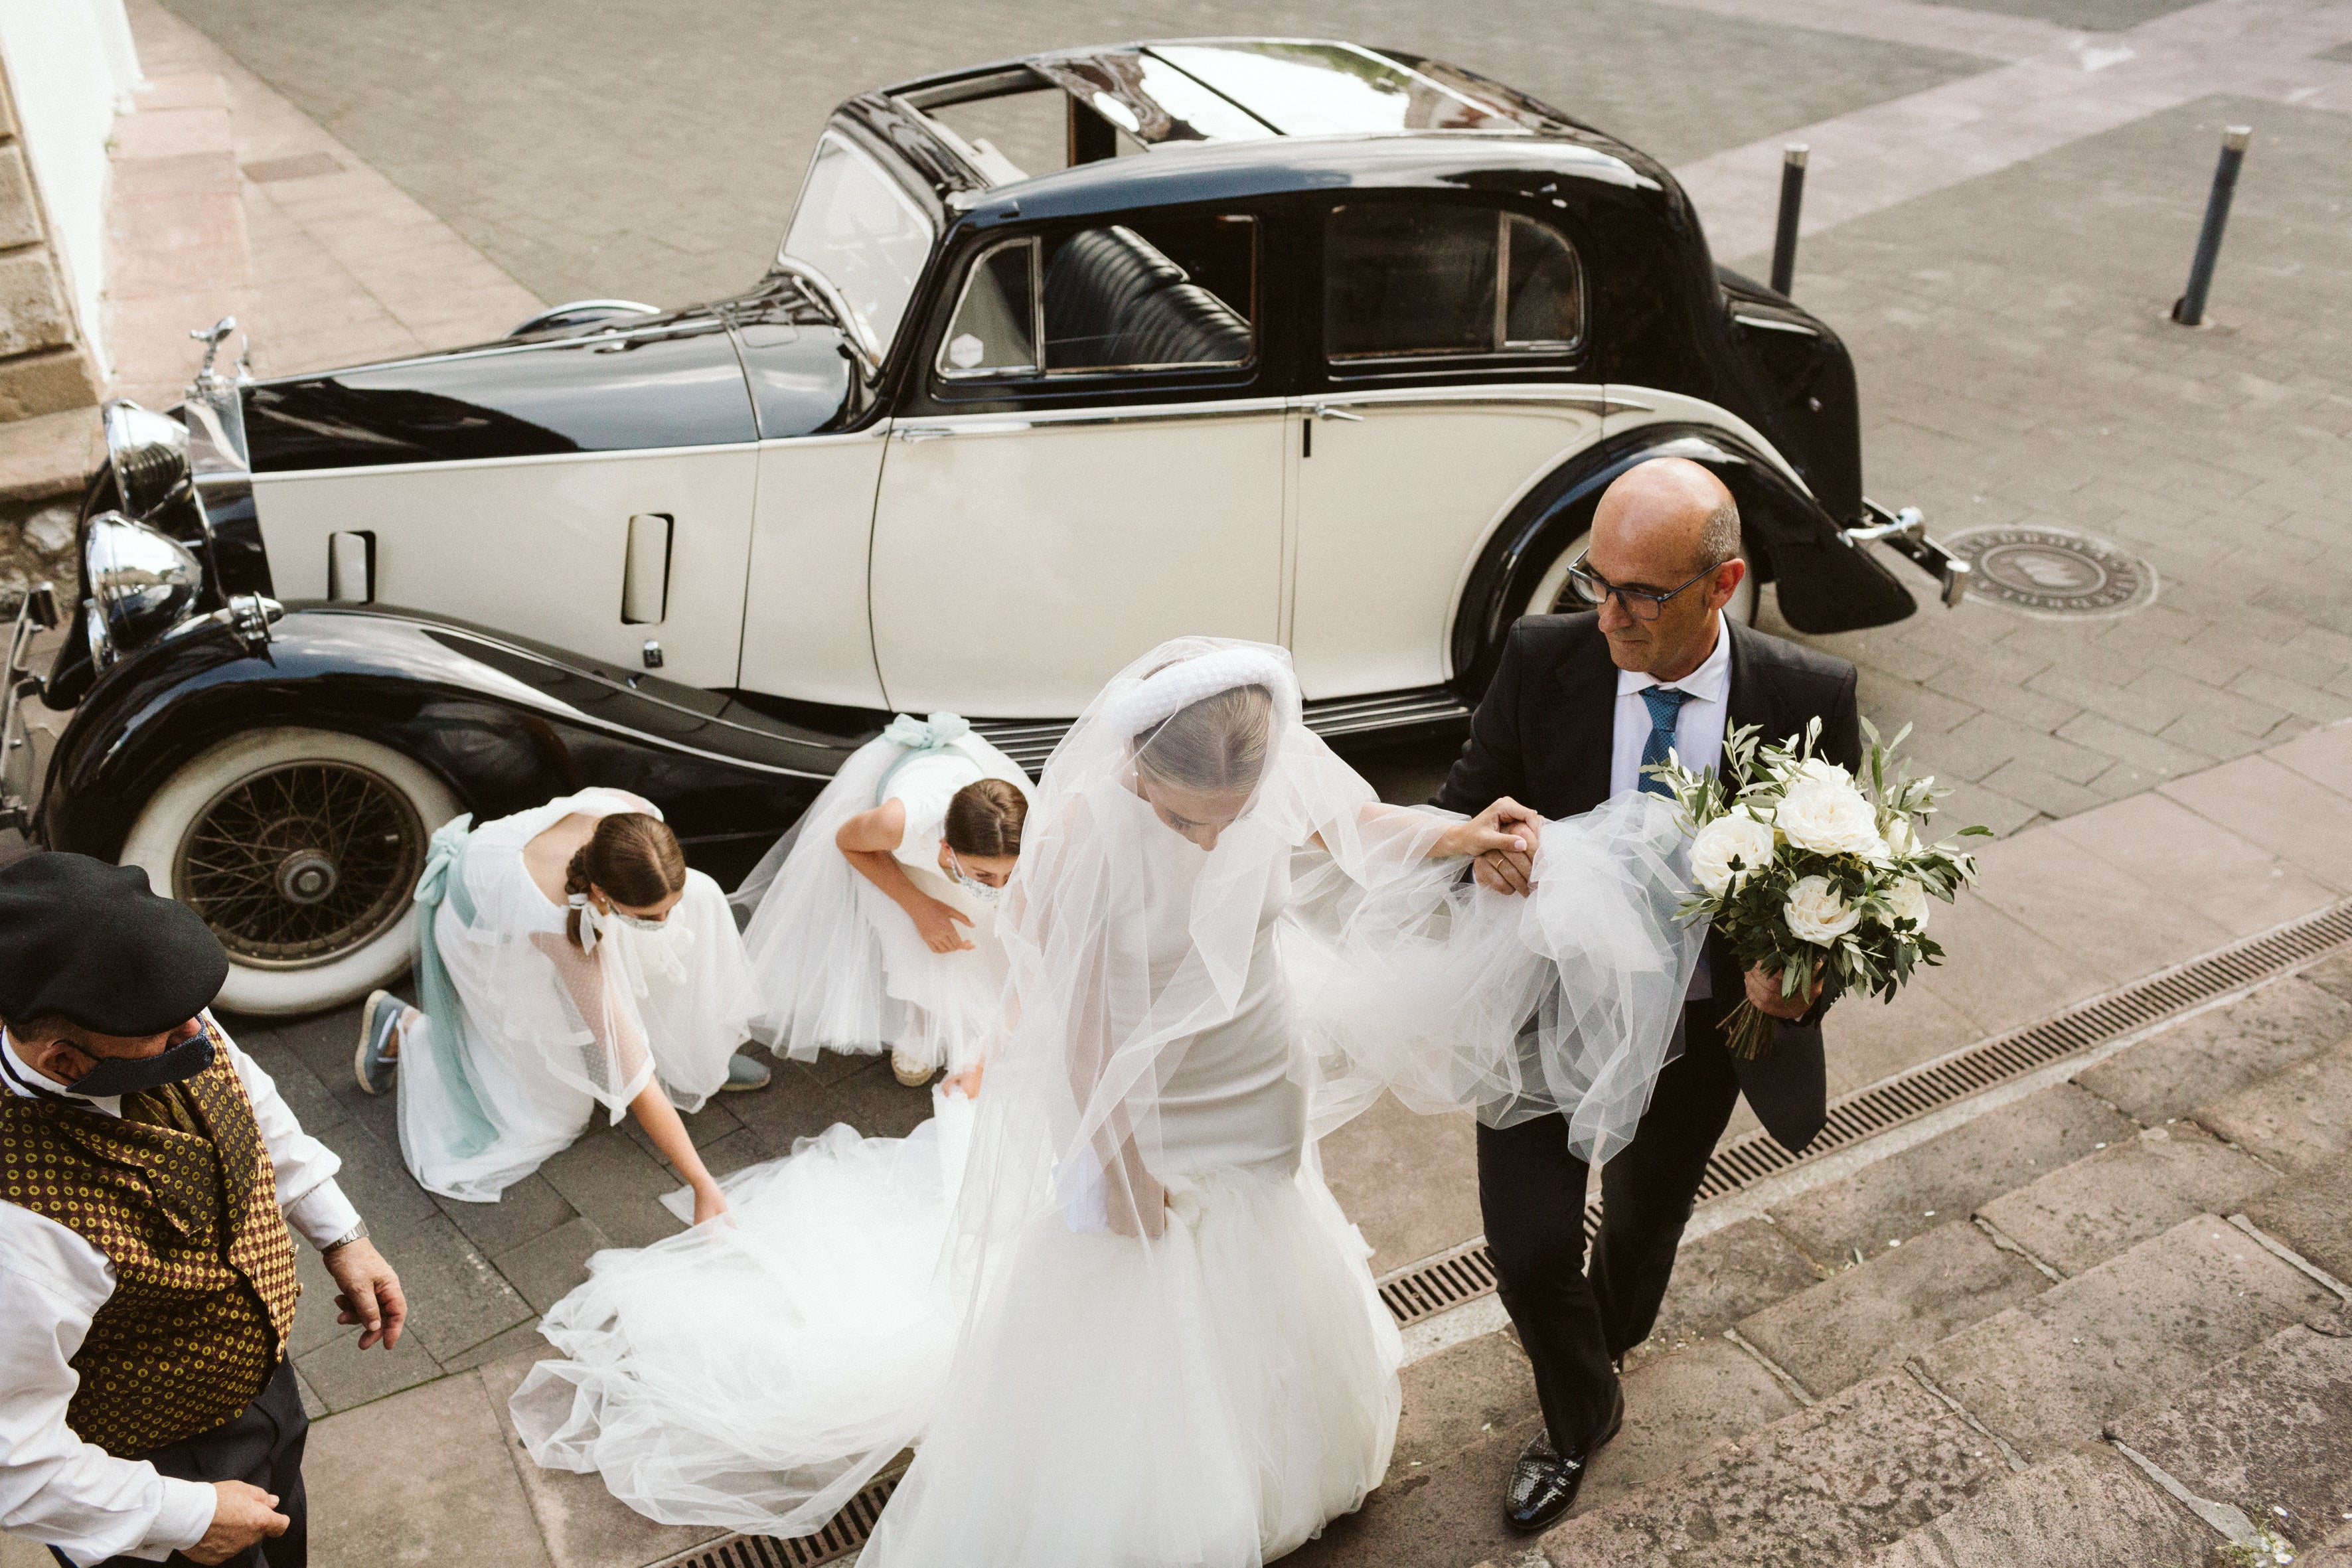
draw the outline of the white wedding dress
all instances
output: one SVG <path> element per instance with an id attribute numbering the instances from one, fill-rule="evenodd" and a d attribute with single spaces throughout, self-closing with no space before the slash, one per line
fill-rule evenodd
<path id="1" fill-rule="evenodd" d="M 1312 1141 L 1394 1070 L 1428 1108 L 1528 1094 L 1523 1023 L 1549 969 L 1500 906 L 1477 904 L 1454 863 L 1425 858 L 1453 818 L 1387 807 L 1303 725 L 1286 654 L 1260 646 L 1185 638 L 1129 667 L 1075 725 L 1041 780 L 1000 926 L 1012 963 L 1010 1031 L 990 1063 L 962 1161 L 964 1102 L 951 1099 L 909 1140 L 866 1140 L 836 1126 L 785 1160 L 730 1179 L 731 1215 L 637 1253 L 599 1253 L 590 1280 L 551 1311 L 544 1329 L 571 1359 L 539 1363 L 511 1401 L 519 1433 L 540 1464 L 601 1473 L 614 1494 L 654 1519 L 787 1535 L 808 1533 L 908 1446 L 917 1452 L 862 1554 L 865 1568 L 1258 1568 L 1356 1507 L 1386 1473 L 1399 1417 L 1401 1341 L 1369 1274 L 1370 1249 L 1324 1185 Z M 1249 805 L 1206 851 L 1166 824 L 1137 792 L 1134 756 L 1177 707 L 1243 685 L 1274 692 L 1274 737 Z M 1594 1081 L 1655 1073 L 1689 971 L 1627 942 L 1643 995 L 1641 1028 L 1614 1030 L 1595 1008 L 1568 1010 Z M 1563 880 L 1548 902 L 1567 922 L 1639 923 L 1603 887 Z M 1464 996 L 1451 977 L 1472 973 L 1501 994 L 1475 1047 L 1448 1044 Z M 1381 971 L 1380 1014 L 1326 1005 Z M 1331 896 L 1335 874 L 1365 897 Z"/>

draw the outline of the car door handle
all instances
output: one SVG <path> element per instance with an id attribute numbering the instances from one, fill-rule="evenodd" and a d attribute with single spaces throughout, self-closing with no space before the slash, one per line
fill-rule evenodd
<path id="1" fill-rule="evenodd" d="M 1352 422 L 1365 422 L 1365 416 L 1318 402 L 1310 406 L 1310 416 L 1327 420 L 1338 420 Z"/>
<path id="2" fill-rule="evenodd" d="M 952 427 L 942 426 L 908 426 L 898 427 L 893 433 L 900 440 L 911 443 L 949 437 L 956 433 Z"/>

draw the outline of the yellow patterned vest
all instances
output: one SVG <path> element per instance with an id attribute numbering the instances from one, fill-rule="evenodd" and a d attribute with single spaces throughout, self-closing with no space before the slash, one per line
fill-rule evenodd
<path id="1" fill-rule="evenodd" d="M 124 1100 L 121 1121 L 67 1100 L 0 1092 L 0 1196 L 75 1231 L 110 1260 L 118 1280 L 70 1363 L 81 1378 L 67 1422 L 79 1436 L 119 1457 L 130 1457 L 206 1432 L 234 1418 L 259 1394 L 281 1356 L 299 1289 L 289 1233 L 277 1204 L 274 1173 L 244 1089 L 216 1029 L 213 1066 L 187 1081 Z"/>

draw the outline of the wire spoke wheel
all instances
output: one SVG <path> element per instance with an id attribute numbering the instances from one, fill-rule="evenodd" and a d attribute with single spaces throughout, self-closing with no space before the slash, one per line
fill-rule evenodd
<path id="1" fill-rule="evenodd" d="M 204 918 L 237 963 L 258 967 L 295 968 L 328 963 L 374 940 L 404 915 L 423 867 L 427 834 L 415 808 L 401 789 L 371 769 L 342 762 L 308 761 L 278 765 L 239 780 L 204 806 L 181 839 L 171 884 L 177 897 Z"/>

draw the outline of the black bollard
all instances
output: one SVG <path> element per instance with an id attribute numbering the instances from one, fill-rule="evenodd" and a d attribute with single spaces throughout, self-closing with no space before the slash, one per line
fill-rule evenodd
<path id="1" fill-rule="evenodd" d="M 2239 173 L 2251 137 L 2251 126 L 2227 127 L 2186 291 L 2171 310 L 2171 320 L 2190 328 L 2200 325 Z"/>
<path id="2" fill-rule="evenodd" d="M 1785 148 L 1775 246 L 1771 266 L 1770 285 L 1774 290 L 1787 296 L 1791 289 L 1805 170 L 1809 151 L 1806 144 L 1793 142 Z"/>

